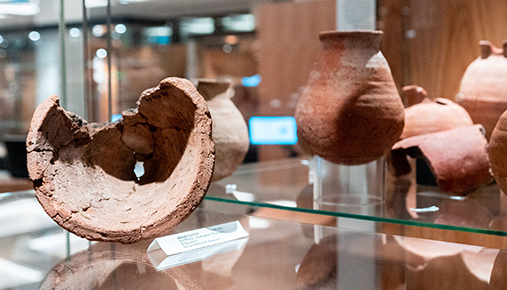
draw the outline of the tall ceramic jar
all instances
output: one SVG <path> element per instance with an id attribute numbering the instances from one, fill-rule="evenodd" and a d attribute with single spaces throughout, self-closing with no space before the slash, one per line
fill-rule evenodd
<path id="1" fill-rule="evenodd" d="M 197 90 L 204 97 L 208 104 L 213 121 L 212 126 L 212 138 L 215 145 L 215 168 L 211 181 L 217 181 L 232 174 L 242 162 L 249 148 L 249 138 L 247 125 L 241 113 L 230 99 L 231 95 L 228 94 L 229 82 L 223 82 L 212 80 L 203 80 L 198 81 Z"/>
<path id="2" fill-rule="evenodd" d="M 460 91 L 456 97 L 457 102 L 468 111 L 474 123 L 483 125 L 486 130 L 486 136 L 489 141 L 492 132 L 500 116 L 507 108 L 507 57 L 506 42 L 503 49 L 497 48 L 488 41 L 480 41 L 481 55 L 467 67 L 462 79 L 460 87 Z"/>
<path id="3" fill-rule="evenodd" d="M 299 142 L 305 150 L 334 163 L 349 165 L 363 164 L 377 159 L 386 154 L 402 134 L 404 123 L 404 107 L 393 80 L 389 66 L 379 49 L 382 31 L 364 31 L 342 32 L 322 32 L 319 36 L 323 49 L 317 57 L 307 85 L 297 105 L 295 116 L 298 127 Z"/>

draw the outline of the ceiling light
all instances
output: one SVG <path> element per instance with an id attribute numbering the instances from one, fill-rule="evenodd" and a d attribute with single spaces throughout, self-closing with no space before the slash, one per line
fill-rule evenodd
<path id="1" fill-rule="evenodd" d="M 255 29 L 255 16 L 251 14 L 244 14 L 240 15 L 236 15 L 228 16 L 222 18 L 221 22 L 225 30 L 230 31 L 238 31 L 245 32 L 254 31 Z"/>
<path id="2" fill-rule="evenodd" d="M 223 48 L 222 48 L 225 53 L 230 53 L 232 51 L 232 47 L 231 44 L 226 43 L 226 44 L 223 45 Z"/>
<path id="3" fill-rule="evenodd" d="M 108 5 L 108 0 L 85 0 L 85 6 L 88 8 L 100 7 L 104 7 Z"/>
<path id="4" fill-rule="evenodd" d="M 26 3 L 0 3 L 0 10 L 2 14 L 18 15 L 23 16 L 37 15 L 40 11 L 40 7 L 36 4 Z"/>
<path id="5" fill-rule="evenodd" d="M 230 35 L 226 36 L 224 40 L 225 40 L 226 43 L 233 45 L 238 43 L 238 39 L 237 36 L 233 35 Z"/>
<path id="6" fill-rule="evenodd" d="M 36 42 L 36 41 L 40 40 L 41 36 L 39 32 L 35 31 L 31 31 L 28 35 L 28 38 L 32 41 Z"/>
<path id="7" fill-rule="evenodd" d="M 124 24 L 117 24 L 115 27 L 115 31 L 119 34 L 124 34 L 126 32 L 127 28 Z"/>
<path id="8" fill-rule="evenodd" d="M 92 34 L 96 37 L 100 37 L 104 35 L 105 31 L 105 27 L 102 25 L 94 25 L 92 29 Z"/>
<path id="9" fill-rule="evenodd" d="M 188 18 L 181 21 L 180 25 L 182 33 L 187 35 L 191 34 L 200 35 L 207 34 L 211 34 L 215 31 L 215 26 L 214 19 L 210 17 L 204 17 L 200 18 Z"/>
<path id="10" fill-rule="evenodd" d="M 72 28 L 69 31 L 70 36 L 76 38 L 80 36 L 81 36 L 81 30 L 78 28 L 74 28 L 76 27 Z"/>
<path id="11" fill-rule="evenodd" d="M 96 55 L 98 57 L 103 59 L 104 58 L 107 56 L 107 50 L 106 50 L 102 48 L 101 48 L 97 50 Z"/>

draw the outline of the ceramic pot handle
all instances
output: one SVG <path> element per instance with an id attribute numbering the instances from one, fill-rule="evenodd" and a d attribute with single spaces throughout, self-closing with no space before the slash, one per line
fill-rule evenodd
<path id="1" fill-rule="evenodd" d="M 423 88 L 416 85 L 410 85 L 408 86 L 404 86 L 402 89 L 402 93 L 403 97 L 407 100 L 407 107 L 423 102 L 423 100 L 427 97 L 427 93 Z"/>
<path id="2" fill-rule="evenodd" d="M 488 58 L 491 55 L 492 51 L 492 44 L 488 41 L 483 41 L 485 40 L 481 41 L 480 42 L 481 54 L 481 58 L 484 59 Z"/>

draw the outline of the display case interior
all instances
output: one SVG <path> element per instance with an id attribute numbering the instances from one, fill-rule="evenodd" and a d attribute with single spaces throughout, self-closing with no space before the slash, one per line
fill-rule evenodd
<path id="1" fill-rule="evenodd" d="M 178 233 L 237 220 L 249 233 L 249 237 L 220 252 L 193 260 L 199 252 L 181 258 L 179 265 L 160 269 L 146 250 L 151 240 L 128 245 L 103 242 L 90 242 L 72 235 L 67 238 L 61 228 L 51 221 L 38 205 L 32 192 L 17 192 L 12 194 L 0 194 L 1 221 L 10 221 L 1 223 L 0 278 L 0 289 L 65 289 L 69 288 L 116 289 L 165 288 L 170 287 L 186 289 L 299 289 L 334 289 L 359 287 L 366 289 L 502 289 L 505 282 L 505 251 L 479 243 L 465 244 L 345 229 L 284 220 L 280 218 L 284 211 L 269 214 L 271 218 L 266 217 L 267 209 L 238 205 L 229 205 L 226 213 L 223 202 L 205 201 L 190 217 L 170 233 Z M 314 236 L 318 230 L 321 234 L 321 239 Z"/>
<path id="2" fill-rule="evenodd" d="M 394 174 L 388 165 L 379 162 L 372 171 L 366 167 L 339 169 L 321 163 L 292 138 L 297 136 L 292 126 L 298 101 L 304 92 L 316 58 L 322 48 L 318 38 L 319 32 L 339 29 L 344 20 L 354 22 L 352 15 L 371 14 L 377 19 L 371 30 L 384 30 L 380 49 L 389 65 L 394 83 L 401 96 L 403 86 L 418 85 L 427 91 L 428 98 L 437 101 L 442 98 L 458 102 L 463 100 L 462 80 L 468 65 L 480 56 L 479 40 L 488 40 L 499 47 L 505 35 L 507 4 L 496 1 L 405 1 L 389 0 L 377 1 L 374 11 L 361 11 L 350 1 L 215 1 L 194 1 L 187 3 L 168 1 L 27 1 L 0 2 L 14 9 L 0 18 L 0 154 L 2 167 L 0 187 L 3 191 L 32 188 L 33 184 L 26 179 L 25 162 L 25 140 L 35 108 L 51 95 L 59 95 L 63 109 L 79 115 L 90 122 L 106 123 L 116 121 L 126 109 L 133 108 L 145 89 L 157 86 L 165 77 L 184 77 L 197 84 L 198 79 L 211 79 L 230 82 L 228 94 L 248 125 L 250 144 L 242 164 L 232 175 L 211 184 L 205 199 L 232 203 L 357 219 L 503 236 L 507 234 L 506 197 L 488 175 L 480 185 L 449 193 L 435 182 L 440 180 L 421 160 L 407 159 L 413 170 L 405 175 Z M 363 193 L 380 192 L 380 199 L 372 200 L 358 194 L 352 197 L 357 202 L 324 202 L 317 197 L 316 187 L 339 196 L 354 190 Z M 255 143 L 252 137 L 280 127 L 276 135 Z M 255 118 L 267 118 L 264 127 L 253 127 Z M 462 169 L 457 166 L 448 170 L 455 171 Z M 492 48 L 496 58 L 498 49 Z M 401 98 L 408 106 L 408 98 Z"/>

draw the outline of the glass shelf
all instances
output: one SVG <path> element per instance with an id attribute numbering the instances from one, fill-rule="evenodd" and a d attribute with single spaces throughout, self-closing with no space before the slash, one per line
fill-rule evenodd
<path id="1" fill-rule="evenodd" d="M 172 231 L 176 233 L 238 220 L 249 233 L 249 239 L 236 248 L 189 263 L 158 271 L 151 262 L 146 250 L 152 239 L 128 245 L 113 243 L 92 243 L 71 235 L 67 240 L 63 231 L 44 213 L 31 192 L 17 192 L 12 194 L 0 194 L 0 223 L 2 227 L 0 239 L 0 289 L 225 289 L 419 289 L 501 289 L 505 283 L 505 266 L 507 262 L 507 252 L 497 249 L 431 240 L 357 231 L 260 217 L 261 208 L 256 209 L 248 206 L 229 205 L 227 211 L 222 210 L 224 202 L 206 201 L 186 220 Z M 322 233 L 322 238 L 316 238 L 315 233 L 317 229 Z"/>
<path id="2" fill-rule="evenodd" d="M 197 261 L 158 271 L 151 262 L 146 250 L 152 239 L 129 245 L 113 243 L 92 243 L 74 236 L 67 239 L 63 231 L 47 217 L 30 192 L 0 195 L 1 224 L 5 226 L 8 218 L 12 231 L 2 229 L 0 240 L 0 289 L 233 289 L 434 289 L 500 289 L 505 283 L 505 266 L 507 262 L 507 253 L 503 250 L 431 240 L 349 230 L 260 217 L 257 212 L 263 210 L 239 205 L 230 205 L 227 211 L 221 210 L 222 202 L 206 201 L 186 220 L 174 229 L 173 233 L 186 231 L 237 220 L 241 222 L 250 235 L 248 240 L 234 249 L 216 254 Z M 322 238 L 317 239 L 315 233 L 317 229 L 322 233 Z"/>
<path id="3" fill-rule="evenodd" d="M 293 158 L 260 163 L 243 165 L 231 176 L 212 184 L 205 198 L 209 200 L 288 210 L 364 220 L 458 231 L 478 233 L 500 236 L 507 236 L 507 197 L 501 193 L 495 183 L 478 189 L 463 197 L 446 195 L 440 192 L 436 186 L 427 186 L 417 185 L 415 181 L 415 174 L 402 178 L 395 178 L 388 175 L 386 179 L 385 188 L 386 193 L 385 202 L 381 202 L 358 205 L 328 204 L 315 204 L 313 196 L 313 185 L 309 183 L 309 160 Z"/>

